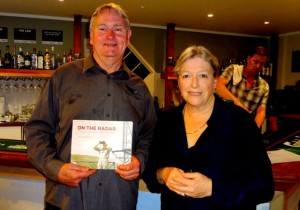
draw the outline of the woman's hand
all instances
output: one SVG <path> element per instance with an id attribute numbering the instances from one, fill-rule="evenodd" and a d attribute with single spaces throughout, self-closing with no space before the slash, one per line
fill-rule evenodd
<path id="1" fill-rule="evenodd" d="M 157 177 L 160 183 L 162 184 L 166 184 L 167 187 L 171 190 L 178 194 L 183 196 L 187 196 L 195 198 L 201 198 L 211 196 L 212 192 L 212 180 L 206 176 L 200 173 L 196 172 L 190 172 L 186 173 L 180 169 L 172 167 L 168 167 L 160 169 L 157 172 Z"/>
<path id="2" fill-rule="evenodd" d="M 206 176 L 200 173 L 196 172 L 192 173 L 190 172 L 183 174 L 184 179 L 178 180 L 182 185 L 183 186 L 178 186 L 177 190 L 178 190 L 184 193 L 184 195 L 189 197 L 196 198 L 200 198 L 207 197 L 212 195 L 212 180 Z"/>

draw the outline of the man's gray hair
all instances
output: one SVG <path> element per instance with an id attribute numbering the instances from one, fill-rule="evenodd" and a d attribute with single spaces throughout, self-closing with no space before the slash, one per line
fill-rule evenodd
<path id="1" fill-rule="evenodd" d="M 130 28 L 130 22 L 124 10 L 118 5 L 114 3 L 106 3 L 108 4 L 104 4 L 98 7 L 92 15 L 90 20 L 90 24 L 89 26 L 90 30 L 92 28 L 95 17 L 99 15 L 102 11 L 107 9 L 110 10 L 115 10 L 124 20 L 126 27 L 128 30 L 128 31 L 132 30 Z"/>

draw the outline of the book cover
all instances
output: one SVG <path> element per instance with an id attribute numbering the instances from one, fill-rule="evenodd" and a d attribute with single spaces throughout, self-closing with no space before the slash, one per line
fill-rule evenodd
<path id="1" fill-rule="evenodd" d="M 114 170 L 118 165 L 123 164 L 129 163 L 131 161 L 132 143 L 132 134 L 133 122 L 129 121 L 109 121 L 87 120 L 73 120 L 72 134 L 71 155 L 71 163 L 73 163 L 89 167 L 91 169 L 109 169 Z"/>

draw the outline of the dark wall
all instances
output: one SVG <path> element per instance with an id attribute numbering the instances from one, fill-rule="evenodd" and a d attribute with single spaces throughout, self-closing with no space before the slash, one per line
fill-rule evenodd
<path id="1" fill-rule="evenodd" d="M 55 47 L 55 52 L 62 54 L 65 49 L 68 52 L 69 49 L 73 49 L 73 38 L 74 40 L 73 21 L 59 20 L 41 19 L 33 18 L 11 17 L 4 16 L 0 16 L 0 27 L 8 27 L 8 42 L 0 42 L 0 48 L 2 52 L 2 56 L 5 52 L 6 45 L 10 45 L 10 49 L 12 52 L 12 47 L 14 44 L 17 48 L 17 53 L 19 47 L 22 46 L 25 54 L 27 50 L 30 54 L 35 46 L 37 50 L 42 50 L 44 53 L 46 48 L 51 49 L 51 45 Z M 14 43 L 14 28 L 21 28 L 36 29 L 36 44 L 18 43 Z M 42 44 L 42 30 L 56 30 L 63 31 L 63 45 Z M 82 23 L 82 37 L 85 37 L 85 27 L 86 23 Z M 82 47 L 83 45 L 83 39 L 82 41 Z"/>
<path id="2" fill-rule="evenodd" d="M 176 41 L 175 45 L 175 49 L 176 55 L 182 51 L 191 44 L 202 45 L 209 49 L 214 55 L 218 57 L 219 60 L 223 60 L 233 58 L 237 60 L 241 60 L 246 58 L 246 52 L 249 47 L 255 45 L 264 45 L 268 46 L 268 40 L 267 38 L 239 36 L 235 35 L 217 34 L 201 33 L 180 31 L 176 31 L 175 36 Z"/>
<path id="3" fill-rule="evenodd" d="M 35 47 L 40 50 L 50 49 L 52 45 L 46 45 L 41 43 L 41 34 L 43 29 L 52 30 L 63 30 L 63 45 L 54 45 L 56 53 L 62 54 L 64 49 L 65 50 L 73 49 L 73 20 L 56 20 L 32 18 L 14 17 L 0 16 L 0 27 L 8 27 L 8 43 L 0 42 L 0 48 L 2 51 L 2 56 L 5 52 L 5 46 L 10 44 L 11 50 L 13 45 L 17 45 L 17 51 L 19 46 L 23 46 L 25 52 L 32 52 L 32 48 Z M 261 44 L 268 45 L 269 41 L 268 37 L 258 37 L 237 35 L 219 34 L 178 30 L 177 30 L 175 25 L 175 58 L 187 47 L 192 44 L 203 45 L 206 47 L 221 60 L 232 58 L 240 59 L 246 57 L 245 50 L 246 48 L 252 45 Z M 132 25 L 132 36 L 131 43 L 140 53 L 145 59 L 157 72 L 161 72 L 165 69 L 166 45 L 166 28 L 153 28 L 139 27 Z M 13 43 L 13 32 L 14 28 L 27 28 L 36 29 L 36 34 L 37 44 L 19 44 Z M 84 48 L 84 41 L 83 39 L 88 37 L 88 23 L 83 21 L 82 26 L 82 48 Z"/>

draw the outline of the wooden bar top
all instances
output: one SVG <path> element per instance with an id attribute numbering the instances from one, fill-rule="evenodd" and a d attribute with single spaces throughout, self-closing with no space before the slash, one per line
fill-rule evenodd
<path id="1" fill-rule="evenodd" d="M 0 127 L 9 127 L 20 126 L 24 126 L 25 124 L 25 122 L 0 122 Z"/>
<path id="2" fill-rule="evenodd" d="M 0 165 L 3 166 L 19 167 L 26 168 L 34 168 L 29 162 L 27 159 L 28 156 L 26 152 L 18 152 L 6 151 L 0 150 Z"/>

